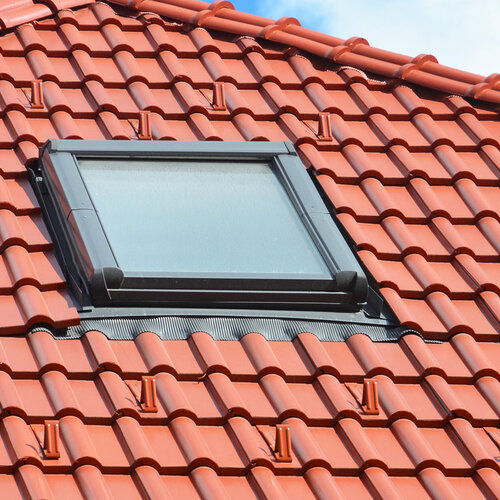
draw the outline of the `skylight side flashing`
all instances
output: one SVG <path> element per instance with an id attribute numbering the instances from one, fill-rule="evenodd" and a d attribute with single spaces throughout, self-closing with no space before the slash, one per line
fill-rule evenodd
<path id="1" fill-rule="evenodd" d="M 341 309 L 358 310 L 367 298 L 367 281 L 358 263 L 347 246 L 294 149 L 291 143 L 249 142 L 188 142 L 154 141 L 150 142 L 49 140 L 41 150 L 39 170 L 34 177 L 34 183 L 69 281 L 82 306 L 140 305 L 153 306 L 233 307 L 337 310 Z M 214 273 L 132 273 L 120 268 L 107 235 L 79 169 L 79 158 L 108 159 L 165 159 L 182 162 L 187 160 L 234 161 L 244 162 L 261 161 L 270 163 L 313 242 L 329 270 L 328 274 L 307 275 L 255 273 L 251 274 Z"/>

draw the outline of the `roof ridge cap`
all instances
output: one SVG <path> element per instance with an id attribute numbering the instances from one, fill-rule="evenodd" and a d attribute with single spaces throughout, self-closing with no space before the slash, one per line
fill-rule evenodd
<path id="1" fill-rule="evenodd" d="M 270 19 L 236 10 L 233 5 L 225 0 L 206 2 L 199 0 L 107 0 L 108 2 L 121 5 L 133 3 L 136 9 L 146 8 L 150 11 L 156 8 L 161 13 L 168 10 L 170 16 L 175 15 L 177 9 L 182 9 L 182 17 L 176 20 L 185 23 L 255 38 L 260 38 L 290 46 L 311 54 L 331 60 L 337 64 L 368 73 L 379 75 L 383 78 L 397 79 L 403 83 L 415 84 L 441 92 L 493 103 L 500 103 L 500 75 L 493 74 L 486 77 L 440 64 L 434 56 L 429 54 L 422 54 L 412 57 L 387 50 L 370 46 L 367 40 L 361 37 L 352 37 L 346 40 L 305 28 L 294 18 L 285 17 L 275 21 Z M 193 13 L 188 20 L 186 12 L 190 9 Z"/>
<path id="2" fill-rule="evenodd" d="M 142 14 L 147 13 L 154 14 L 171 19 L 176 22 L 239 35 L 266 39 L 331 61 L 336 64 L 385 78 L 393 79 L 431 89 L 447 94 L 451 94 L 486 102 L 500 104 L 500 74 L 494 73 L 486 77 L 440 64 L 434 56 L 427 54 L 421 54 L 413 57 L 370 46 L 366 39 L 359 37 L 352 37 L 346 40 L 303 27 L 295 18 L 285 17 L 278 20 L 274 20 L 236 10 L 230 1 L 224 0 L 209 2 L 196 0 L 33 0 L 32 9 L 26 9 L 26 0 L 11 0 L 10 10 L 4 13 L 0 12 L 0 32 L 53 15 L 62 10 L 81 7 L 96 3 L 105 3 L 130 9 Z M 22 7 L 23 11 L 22 16 L 18 11 Z"/>

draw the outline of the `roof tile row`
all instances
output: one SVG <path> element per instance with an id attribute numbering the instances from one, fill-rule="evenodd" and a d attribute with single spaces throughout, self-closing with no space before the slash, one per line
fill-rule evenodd
<path id="1" fill-rule="evenodd" d="M 464 178 L 458 180 L 452 185 L 431 185 L 423 178 L 411 178 L 406 186 L 384 186 L 382 182 L 374 177 L 370 177 L 360 181 L 359 185 L 337 183 L 331 176 L 320 176 L 319 180 L 338 211 L 349 213 L 362 222 L 379 222 L 382 218 L 394 215 L 408 223 L 425 223 L 429 217 L 437 216 L 446 218 L 458 224 L 472 224 L 483 217 L 492 217 L 499 220 L 500 204 L 497 186 L 478 186 L 474 181 Z"/>
<path id="2" fill-rule="evenodd" d="M 220 119 L 227 119 L 241 113 L 247 114 L 258 120 L 264 120 L 278 113 L 290 113 L 307 121 L 316 121 L 319 113 L 331 107 L 324 104 L 317 106 L 304 96 L 303 91 L 284 89 L 272 82 L 265 82 L 260 88 L 246 89 L 225 81 L 225 92 L 228 109 L 226 113 L 216 113 L 211 107 L 213 82 L 199 82 L 200 88 L 191 88 L 196 83 L 180 80 L 155 88 L 154 70 L 148 76 L 150 81 L 119 82 L 121 88 L 104 87 L 102 82 L 91 74 L 81 90 L 67 87 L 71 82 L 71 78 L 57 78 L 55 70 L 50 70 L 50 77 L 55 81 L 44 81 L 43 86 L 44 103 L 48 111 L 42 112 L 30 107 L 28 88 L 15 88 L 7 79 L 14 80 L 17 76 L 4 73 L 5 80 L 1 82 L 0 95 L 3 111 L 15 109 L 33 117 L 44 117 L 60 110 L 73 114 L 77 118 L 89 117 L 100 108 L 112 111 L 120 117 L 135 117 L 141 109 L 149 110 L 172 120 L 182 114 L 198 112 Z M 367 121 L 368 128 L 383 143 L 400 143 L 412 148 L 422 147 L 424 143 L 432 146 L 439 152 L 439 156 L 450 165 L 461 165 L 460 156 L 444 145 L 440 147 L 441 138 L 451 138 L 453 145 L 462 149 L 475 145 L 498 144 L 494 138 L 499 126 L 487 115 L 474 116 L 470 126 L 477 129 L 474 137 L 464 123 L 453 124 L 454 114 L 450 111 L 448 115 L 434 116 L 436 125 L 442 129 L 426 139 L 418 132 L 420 115 L 411 116 L 391 112 L 389 107 L 387 114 L 373 113 Z M 353 105 L 345 113 L 339 108 L 332 110 L 333 135 L 335 139 L 331 145 L 343 143 L 350 135 L 350 128 L 359 129 L 360 119 L 365 117 L 363 111 Z M 326 93 L 325 98 L 332 103 L 336 93 L 342 95 L 342 90 L 328 91 L 316 83 Z M 25 74 L 26 86 L 41 75 Z M 399 133 L 389 129 L 402 126 L 405 137 L 399 139 Z M 165 99 L 172 106 L 166 107 L 162 104 Z M 342 103 L 349 104 L 344 96 Z M 108 65 L 110 72 L 114 67 Z M 483 136 L 488 133 L 491 138 Z M 180 60 L 184 64 L 188 60 Z"/>
<path id="3" fill-rule="evenodd" d="M 264 435 L 269 431 L 274 439 L 275 429 L 269 426 L 255 426 L 240 416 L 231 416 L 224 426 L 196 425 L 189 417 L 179 416 L 171 420 L 168 425 L 142 425 L 129 416 L 120 416 L 110 425 L 86 425 L 75 416 L 64 416 L 58 420 L 58 459 L 47 458 L 43 452 L 43 424 L 27 425 L 23 419 L 11 414 L 2 420 L 3 431 L 8 438 L 0 443 L 0 470 L 4 471 L 28 463 L 52 473 L 68 473 L 74 465 L 93 465 L 104 473 L 125 474 L 138 465 L 147 464 L 163 474 L 187 475 L 192 469 L 201 466 L 209 467 L 219 475 L 244 475 L 247 470 L 257 465 L 289 475 L 296 475 L 313 467 L 321 467 L 332 474 L 357 475 L 360 468 L 377 467 L 384 470 L 390 475 L 412 475 L 432 466 L 448 476 L 463 474 L 470 469 L 489 468 L 498 472 L 500 467 L 493 457 L 499 450 L 485 430 L 474 428 L 465 420 L 458 418 L 450 422 L 448 429 L 418 428 L 410 420 L 400 419 L 387 428 L 362 427 L 357 421 L 347 418 L 343 419 L 333 428 L 308 426 L 300 419 L 293 417 L 285 419 L 283 424 L 289 428 L 293 445 L 292 462 L 278 462 Z"/>
<path id="4" fill-rule="evenodd" d="M 472 498 L 493 498 L 498 486 L 498 472 L 486 467 L 480 469 L 470 477 L 453 477 L 445 478 L 442 472 L 431 467 L 423 470 L 415 477 L 388 476 L 384 470 L 377 467 L 370 467 L 361 472 L 361 477 L 338 476 L 334 478 L 321 467 L 313 467 L 304 473 L 304 479 L 293 476 L 275 476 L 267 467 L 255 466 L 244 477 L 219 476 L 209 467 L 201 466 L 193 469 L 187 476 L 171 475 L 161 475 L 148 464 L 136 466 L 132 474 L 104 474 L 92 465 L 82 465 L 76 468 L 74 476 L 62 474 L 44 474 L 35 466 L 27 464 L 17 469 L 15 477 L 2 475 L 0 486 L 14 500 L 23 498 L 16 483 L 16 478 L 31 498 L 64 498 L 109 500 L 123 498 L 142 500 L 141 491 L 147 491 L 150 498 L 155 500 L 172 499 L 179 495 L 185 498 L 211 500 L 238 498 L 293 498 L 297 495 L 304 499 L 326 498 L 335 499 L 349 498 L 353 495 L 361 500 L 370 500 L 377 496 L 384 498 L 403 498 L 413 500 L 437 498 L 456 498 L 466 500 Z"/>
<path id="5" fill-rule="evenodd" d="M 167 120 L 160 114 L 155 111 L 151 113 L 154 139 L 163 140 L 167 139 L 182 140 L 245 140 L 261 140 L 280 141 L 291 138 L 299 145 L 308 143 L 326 151 L 338 151 L 350 145 L 356 145 L 368 152 L 384 153 L 388 150 L 394 151 L 395 142 L 379 138 L 377 132 L 364 122 L 341 122 L 342 127 L 349 123 L 349 135 L 345 132 L 340 138 L 325 142 L 317 136 L 318 124 L 315 120 L 300 121 L 293 113 L 282 113 L 275 122 L 257 119 L 246 113 L 237 114 L 231 119 L 221 116 L 222 111 L 218 111 L 207 117 L 206 107 L 211 106 L 201 93 L 191 90 L 196 102 L 192 101 L 188 112 L 184 114 L 184 122 L 180 118 L 180 112 L 173 107 L 171 116 Z M 0 130 L 0 145 L 5 148 L 22 141 L 30 141 L 36 144 L 44 143 L 47 137 L 68 138 L 110 139 L 120 137 L 124 139 L 137 139 L 137 124 L 140 112 L 116 116 L 113 109 L 117 104 L 110 105 L 109 101 L 102 103 L 102 107 L 94 112 L 94 119 L 87 116 L 75 117 L 65 109 L 59 109 L 48 116 L 37 111 L 33 117 L 26 117 L 23 112 L 15 109 L 6 110 Z M 414 157 L 411 153 L 436 153 L 436 145 L 426 141 L 420 136 L 415 135 L 415 127 L 408 121 L 407 126 L 399 125 L 407 131 L 402 133 L 403 147 L 406 151 L 404 165 L 408 165 L 409 169 L 414 169 Z M 461 153 L 481 151 L 484 144 L 457 140 L 454 148 Z M 186 102 L 190 92 L 184 92 L 187 87 L 176 84 L 184 91 L 182 101 Z M 210 124 L 210 132 L 199 124 Z M 435 159 L 429 154 L 429 161 L 435 164 Z M 424 166 L 417 169 L 417 173 L 426 170 Z M 187 119 L 189 124 L 181 126 Z M 176 96 L 171 96 L 165 103 Z M 95 123 L 95 117 L 100 121 Z"/>
<path id="6" fill-rule="evenodd" d="M 361 334 L 352 336 L 345 342 L 321 342 L 311 333 L 301 333 L 291 342 L 270 342 L 258 333 L 249 333 L 237 342 L 216 342 L 207 333 L 199 332 L 193 333 L 188 340 L 162 342 L 155 333 L 143 332 L 133 341 L 110 341 L 101 332 L 87 332 L 81 341 L 72 340 L 59 341 L 46 332 L 40 331 L 23 338 L 1 337 L 0 342 L 0 359 L 2 368 L 13 380 L 32 378 L 50 371 L 58 371 L 73 380 L 91 380 L 103 370 L 110 370 L 125 379 L 139 380 L 141 375 L 166 372 L 179 381 L 199 382 L 207 373 L 220 372 L 235 382 L 257 382 L 266 375 L 276 375 L 288 383 L 309 384 L 323 374 L 333 375 L 343 383 L 362 383 L 365 377 L 387 376 L 396 384 L 414 384 L 425 380 L 427 376 L 436 375 L 454 387 L 458 384 L 471 384 L 484 377 L 492 377 L 500 380 L 496 368 L 500 347 L 498 343 L 477 342 L 471 335 L 457 334 L 448 343 L 428 344 L 415 334 L 407 335 L 397 343 L 378 343 Z"/>
<path id="7" fill-rule="evenodd" d="M 184 415 L 200 425 L 222 426 L 227 418 L 236 415 L 244 417 L 254 425 L 275 424 L 289 418 L 299 418 L 309 426 L 332 427 L 347 418 L 355 420 L 364 426 L 388 426 L 403 418 L 425 427 L 445 427 L 455 416 L 466 419 L 474 426 L 499 426 L 499 381 L 489 375 L 478 378 L 474 385 L 450 384 L 440 375 L 428 375 L 422 381 L 422 386 L 415 384 L 396 384 L 386 375 L 377 375 L 371 379 L 376 382 L 380 409 L 378 415 L 369 415 L 362 407 L 362 384 L 352 382 L 342 383 L 334 375 L 324 374 L 317 377 L 313 383 L 289 383 L 277 374 L 264 375 L 258 382 L 233 382 L 223 373 L 212 373 L 203 381 L 177 381 L 174 375 L 162 372 L 155 375 L 159 409 L 157 413 L 144 412 L 140 404 L 140 382 L 134 379 L 124 381 L 114 372 L 104 371 L 93 380 L 69 380 L 59 371 L 48 371 L 37 380 L 11 379 L 6 373 L 0 376 L 3 393 L 1 398 L 2 406 L 9 415 L 18 415 L 30 424 L 71 414 L 89 423 L 111 424 L 116 414 L 129 415 L 143 424 L 164 424 Z"/>
<path id="8" fill-rule="evenodd" d="M 236 491 L 246 499 L 280 494 L 293 499 L 299 490 L 302 498 L 322 498 L 321 492 L 347 499 L 354 492 L 362 498 L 391 493 L 408 498 L 453 494 L 453 498 L 494 498 L 499 491 L 498 442 L 495 438 L 500 417 L 498 372 L 494 370 L 496 355 L 468 335 L 456 335 L 450 344 L 425 344 L 417 335 L 409 335 L 396 344 L 376 344 L 363 335 L 353 336 L 345 343 L 320 342 L 313 334 L 300 334 L 293 343 L 269 342 L 257 334 L 248 334 L 239 342 L 215 342 L 205 333 L 194 333 L 188 341 L 161 341 L 155 334 L 144 332 L 133 341 L 109 341 L 99 332 L 89 332 L 80 340 L 58 341 L 42 330 L 22 338 L 1 338 L 0 347 L 1 366 L 0 379 L 2 418 L 0 437 L 0 470 L 12 473 L 32 497 L 61 498 L 70 495 L 111 499 L 128 487 L 127 498 L 141 498 L 141 487 L 147 487 L 150 498 L 165 498 L 164 487 L 186 492 L 190 498 L 231 498 Z M 362 381 L 367 374 L 377 382 L 380 414 L 367 417 L 361 409 Z M 147 413 L 140 407 L 141 376 L 149 372 L 155 379 L 158 413 Z M 277 422 L 290 428 L 291 463 L 279 462 L 274 455 L 273 446 Z M 44 451 L 44 422 L 57 418 L 56 440 L 60 458 L 49 458 Z M 19 495 L 8 475 L 0 476 L 5 491 Z"/>

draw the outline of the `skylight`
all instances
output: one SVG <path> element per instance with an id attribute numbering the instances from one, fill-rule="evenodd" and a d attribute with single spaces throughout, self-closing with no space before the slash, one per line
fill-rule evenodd
<path id="1" fill-rule="evenodd" d="M 252 273 L 319 275 L 328 274 L 328 269 L 271 165 L 264 162 L 179 160 L 157 159 L 95 159 L 77 158 L 81 174 L 119 265 L 124 271 L 141 272 Z"/>
<path id="2" fill-rule="evenodd" d="M 283 143 L 146 142 L 50 140 L 44 146 L 34 184 L 55 242 L 55 246 L 71 289 L 82 309 L 108 306 L 217 308 L 311 310 L 359 310 L 367 295 L 367 281 L 291 144 Z"/>

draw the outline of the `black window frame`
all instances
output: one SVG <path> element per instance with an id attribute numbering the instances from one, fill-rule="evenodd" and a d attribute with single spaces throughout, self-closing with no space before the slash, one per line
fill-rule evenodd
<path id="1" fill-rule="evenodd" d="M 366 276 L 338 228 L 292 144 L 288 142 L 218 142 L 48 140 L 41 149 L 39 162 L 31 177 L 70 288 L 80 305 L 81 310 L 90 307 L 183 307 L 342 311 L 359 311 L 367 301 L 368 287 Z M 214 161 L 262 161 L 272 166 L 330 272 L 319 278 L 293 275 L 210 273 L 128 273 L 120 269 L 79 170 L 77 158 L 122 158 Z"/>

